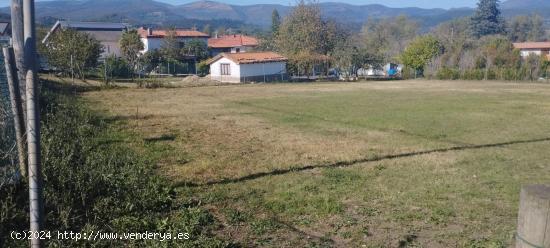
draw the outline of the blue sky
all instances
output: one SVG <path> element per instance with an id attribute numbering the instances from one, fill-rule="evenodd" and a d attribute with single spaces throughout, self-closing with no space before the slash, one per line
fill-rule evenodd
<path id="1" fill-rule="evenodd" d="M 434 8 L 444 8 L 469 7 L 475 7 L 477 0 L 327 0 L 321 0 L 321 2 L 343 2 L 353 4 L 370 4 L 374 3 L 381 4 L 391 7 L 411 7 Z M 295 3 L 295 0 L 219 0 L 217 1 L 232 4 L 237 4 L 244 5 L 258 3 L 278 3 L 288 5 Z M 193 0 L 159 0 L 157 1 L 165 2 L 173 4 L 180 4 L 184 3 L 193 2 Z M 11 0 L 0 0 L 0 6 L 8 6 L 10 1 Z"/>

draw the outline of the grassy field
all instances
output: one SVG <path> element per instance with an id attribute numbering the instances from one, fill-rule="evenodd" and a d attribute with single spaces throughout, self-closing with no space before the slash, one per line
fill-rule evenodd
<path id="1" fill-rule="evenodd" d="M 249 85 L 161 89 L 114 89 L 88 92 L 83 97 L 95 108 L 108 113 L 128 135 L 120 139 L 156 156 L 160 172 L 172 180 L 182 199 L 198 204 L 216 217 L 216 234 L 221 238 L 234 241 L 244 246 L 300 247 L 506 247 L 512 242 L 516 223 L 520 185 L 550 182 L 550 85 L 538 84 L 487 82 L 400 81 L 396 82 Z"/>

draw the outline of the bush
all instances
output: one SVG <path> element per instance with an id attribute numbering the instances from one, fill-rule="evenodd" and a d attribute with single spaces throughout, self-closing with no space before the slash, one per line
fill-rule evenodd
<path id="1" fill-rule="evenodd" d="M 436 78 L 442 80 L 455 80 L 460 79 L 461 75 L 460 76 L 460 71 L 457 69 L 447 68 L 443 68 L 439 70 L 436 75 Z"/>
<path id="2" fill-rule="evenodd" d="M 127 78 L 132 77 L 132 70 L 124 59 L 113 56 L 110 56 L 105 59 L 105 62 L 101 66 L 99 72 L 101 78 L 109 80 L 119 78 Z M 107 78 L 104 77 L 107 76 Z"/>
<path id="3" fill-rule="evenodd" d="M 485 73 L 483 69 L 472 69 L 470 70 L 465 70 L 462 75 L 462 79 L 467 80 L 483 80 L 485 76 Z"/>
<path id="4" fill-rule="evenodd" d="M 203 61 L 201 61 L 197 66 L 197 74 L 199 74 L 199 76 L 205 76 L 209 74 L 210 67 L 207 60 Z"/>

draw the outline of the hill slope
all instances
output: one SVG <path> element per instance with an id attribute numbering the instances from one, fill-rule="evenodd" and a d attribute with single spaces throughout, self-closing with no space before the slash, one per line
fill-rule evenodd
<path id="1" fill-rule="evenodd" d="M 199 1 L 176 6 L 151 0 L 55 0 L 36 3 L 38 19 L 48 23 L 57 19 L 97 21 L 122 21 L 137 25 L 151 24 L 160 25 L 169 25 L 186 26 L 192 19 L 194 23 L 198 20 L 206 21 L 217 20 L 222 25 L 226 21 L 229 25 L 250 24 L 265 27 L 269 26 L 271 22 L 271 13 L 276 8 L 283 17 L 290 12 L 291 7 L 277 4 L 232 5 L 211 1 Z M 341 22 L 361 24 L 370 18 L 381 18 L 405 15 L 420 20 L 424 28 L 436 25 L 441 22 L 460 17 L 472 15 L 473 9 L 468 8 L 450 9 L 392 8 L 377 4 L 365 5 L 355 5 L 331 2 L 326 2 L 318 4 L 324 17 L 336 19 Z M 508 16 L 536 12 L 550 19 L 550 0 L 509 0 L 502 3 L 503 13 Z M 1 8 L 0 12 L 9 13 L 9 8 Z"/>
<path id="2" fill-rule="evenodd" d="M 501 6 L 504 9 L 525 9 L 532 10 L 544 8 L 550 8 L 550 1 L 546 0 L 509 0 L 502 3 Z"/>

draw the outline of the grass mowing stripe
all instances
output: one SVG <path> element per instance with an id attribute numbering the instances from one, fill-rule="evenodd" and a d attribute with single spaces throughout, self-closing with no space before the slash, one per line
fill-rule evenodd
<path id="1" fill-rule="evenodd" d="M 372 130 L 380 131 L 385 132 L 390 132 L 396 134 L 400 134 L 423 139 L 430 141 L 434 141 L 443 142 L 456 145 L 474 145 L 468 143 L 447 139 L 433 138 L 423 135 L 410 132 L 403 130 L 398 130 L 373 126 L 368 126 L 364 125 L 356 124 L 350 121 L 340 121 L 321 117 L 314 115 L 302 113 L 298 113 L 290 111 L 283 111 L 278 109 L 260 106 L 254 104 L 250 102 L 244 102 L 235 102 L 235 104 L 252 108 L 288 115 L 292 115 L 296 117 L 306 117 L 326 122 L 338 124 L 343 124 L 348 126 L 364 128 L 368 128 Z"/>
<path id="2" fill-rule="evenodd" d="M 549 138 L 545 138 L 526 140 L 511 141 L 498 143 L 475 145 L 459 146 L 429 150 L 389 155 L 380 156 L 372 158 L 364 158 L 347 161 L 342 161 L 334 163 L 314 165 L 309 165 L 301 167 L 294 167 L 287 169 L 280 169 L 267 172 L 262 172 L 249 175 L 240 178 L 228 179 L 207 182 L 203 184 L 198 184 L 190 182 L 179 182 L 174 185 L 176 187 L 199 187 L 235 183 L 243 182 L 257 179 L 269 176 L 283 175 L 288 173 L 305 171 L 322 168 L 330 168 L 347 167 L 362 163 L 376 162 L 380 161 L 425 155 L 435 153 L 442 153 L 456 151 L 490 148 L 496 148 L 514 145 L 532 143 L 546 142 L 550 141 L 550 136 Z"/>

